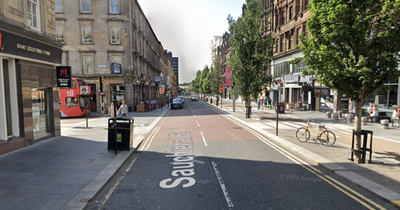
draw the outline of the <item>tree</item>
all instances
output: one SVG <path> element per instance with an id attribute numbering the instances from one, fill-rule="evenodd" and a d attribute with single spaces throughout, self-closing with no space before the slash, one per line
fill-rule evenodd
<path id="1" fill-rule="evenodd" d="M 309 5 L 311 14 L 310 19 L 307 23 L 307 27 L 310 33 L 309 37 L 301 35 L 302 50 L 305 62 L 309 69 L 302 71 L 303 75 L 317 75 L 322 83 L 326 86 L 344 93 L 356 103 L 355 117 L 355 131 L 361 131 L 361 125 L 362 107 L 366 98 L 374 92 L 383 88 L 392 78 L 400 76 L 399 65 L 400 39 L 400 0 L 313 0 Z M 356 148 L 360 150 L 361 137 L 357 137 Z M 356 161 L 360 162 L 358 154 Z"/>
<path id="2" fill-rule="evenodd" d="M 219 91 L 219 86 L 223 84 L 223 82 L 221 81 L 223 73 L 222 69 L 221 68 L 221 58 L 218 54 L 217 51 L 218 51 L 216 48 L 212 55 L 214 55 L 212 61 L 211 72 L 212 74 L 210 87 L 211 93 L 218 93 Z"/>
<path id="3" fill-rule="evenodd" d="M 234 53 L 230 59 L 228 64 L 233 72 L 233 82 L 238 85 L 234 87 L 235 91 L 240 92 L 246 101 L 246 118 L 250 118 L 251 112 L 251 96 L 257 99 L 264 86 L 272 83 L 272 78 L 268 71 L 270 62 L 272 59 L 273 39 L 272 34 L 264 34 L 262 26 L 266 19 L 268 19 L 264 10 L 263 4 L 261 0 L 247 0 L 247 10 L 243 16 L 236 21 L 230 16 L 228 17 L 229 29 L 231 35 L 232 49 Z"/>

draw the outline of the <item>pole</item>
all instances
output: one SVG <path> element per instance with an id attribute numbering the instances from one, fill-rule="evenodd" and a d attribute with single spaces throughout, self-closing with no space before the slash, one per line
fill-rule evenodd
<path id="1" fill-rule="evenodd" d="M 117 154 L 117 129 L 116 116 L 117 112 L 116 105 L 117 107 L 116 100 L 116 93 L 115 91 L 113 95 L 114 99 L 113 101 L 114 105 L 114 119 L 113 121 L 114 125 L 115 141 L 115 154 Z"/>
<path id="2" fill-rule="evenodd" d="M 87 108 L 88 106 L 87 102 L 88 98 L 88 95 L 86 94 L 85 98 L 85 102 L 84 105 L 85 103 L 86 117 L 86 128 L 88 128 L 88 112 Z"/>
<path id="3" fill-rule="evenodd" d="M 280 88 L 278 85 L 278 95 L 276 105 L 276 136 L 278 136 L 278 122 L 279 108 L 280 108 L 279 105 L 280 92 Z"/>

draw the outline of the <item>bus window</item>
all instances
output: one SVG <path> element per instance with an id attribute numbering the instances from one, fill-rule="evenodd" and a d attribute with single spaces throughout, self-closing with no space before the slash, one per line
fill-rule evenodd
<path id="1" fill-rule="evenodd" d="M 78 99 L 75 97 L 66 97 L 66 105 L 67 107 L 74 106 L 78 106 Z"/>
<path id="2" fill-rule="evenodd" d="M 90 109 L 90 105 L 89 107 L 90 102 L 90 98 L 87 96 L 80 96 L 80 107 L 84 109 Z M 85 106 L 86 104 L 86 108 Z"/>

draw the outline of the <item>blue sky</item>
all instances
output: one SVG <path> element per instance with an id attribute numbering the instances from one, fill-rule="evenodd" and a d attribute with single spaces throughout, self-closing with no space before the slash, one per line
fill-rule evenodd
<path id="1" fill-rule="evenodd" d="M 229 14 L 236 19 L 241 15 L 241 9 L 246 0 L 138 0 L 139 3 L 159 41 L 161 42 L 164 48 L 172 52 L 174 57 L 179 57 L 179 65 L 180 70 L 179 77 L 179 83 L 190 82 L 195 78 L 195 74 L 198 69 L 202 70 L 205 65 L 211 66 L 211 50 L 209 45 L 214 36 L 220 36 L 228 30 L 228 23 L 227 18 Z"/>

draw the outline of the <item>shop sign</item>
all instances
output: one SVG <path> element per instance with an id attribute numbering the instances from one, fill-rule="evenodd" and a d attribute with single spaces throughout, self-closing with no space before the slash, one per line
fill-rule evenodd
<path id="1" fill-rule="evenodd" d="M 112 63 L 111 66 L 112 74 L 121 74 L 121 64 L 116 63 Z"/>
<path id="2" fill-rule="evenodd" d="M 155 82 L 162 82 L 163 81 L 161 76 L 155 76 Z"/>
<path id="3" fill-rule="evenodd" d="M 62 52 L 61 48 L 54 47 L 50 45 L 27 38 L 14 34 L 8 33 L 0 30 L 0 52 L 8 54 L 16 55 L 33 59 L 55 63 L 61 63 L 61 58 Z"/>
<path id="4" fill-rule="evenodd" d="M 288 83 L 298 83 L 299 81 L 299 75 L 285 75 L 285 82 Z"/>
<path id="5" fill-rule="evenodd" d="M 71 67 L 69 66 L 58 66 L 56 67 L 57 79 L 57 87 L 64 88 L 70 88 L 71 86 L 72 75 L 71 74 Z"/>

